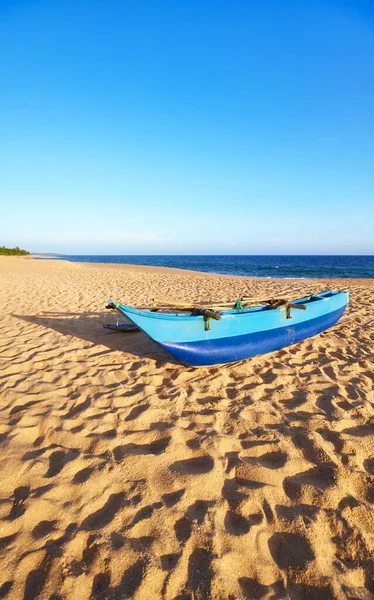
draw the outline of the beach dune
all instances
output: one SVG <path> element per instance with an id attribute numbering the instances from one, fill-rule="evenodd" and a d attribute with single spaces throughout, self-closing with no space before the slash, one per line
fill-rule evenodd
<path id="1" fill-rule="evenodd" d="M 223 276 L 173 269 L 0 257 L 0 482 L 0 598 L 61 600 L 120 599 L 206 600 L 262 599 L 321 600 L 374 597 L 374 397 L 373 385 L 374 280 L 278 280 Z M 107 297 L 132 305 L 148 303 L 154 296 L 184 301 L 228 299 L 243 296 L 302 295 L 327 288 L 349 290 L 351 302 L 339 324 L 320 335 L 280 351 L 236 364 L 194 369 L 180 365 L 142 333 L 119 334 L 101 327 L 117 318 L 104 308 Z"/>

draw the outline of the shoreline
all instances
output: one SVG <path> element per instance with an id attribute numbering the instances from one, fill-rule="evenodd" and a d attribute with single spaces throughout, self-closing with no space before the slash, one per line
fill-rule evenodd
<path id="1" fill-rule="evenodd" d="M 183 272 L 191 275 L 195 274 L 216 277 L 241 278 L 242 279 L 258 280 L 291 281 L 324 281 L 328 280 L 333 281 L 349 281 L 353 282 L 368 281 L 374 281 L 374 278 L 361 278 L 345 277 L 343 278 L 335 277 L 280 277 L 242 275 L 219 273 L 172 267 L 151 265 L 140 265 L 128 263 L 107 263 L 83 261 L 71 261 L 64 259 L 56 259 L 53 257 L 44 257 L 39 260 L 54 261 L 58 263 L 62 262 L 81 266 L 88 265 L 88 268 L 98 268 L 102 267 L 111 268 L 122 268 L 126 270 L 147 270 L 161 273 L 166 272 L 170 273 L 174 272 L 178 273 Z M 37 261 L 39 258 L 32 255 L 29 257 L 16 257 L 19 258 L 32 258 Z"/>

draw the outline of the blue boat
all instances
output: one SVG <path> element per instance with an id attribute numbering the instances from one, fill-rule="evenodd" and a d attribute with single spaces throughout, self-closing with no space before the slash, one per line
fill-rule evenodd
<path id="1" fill-rule="evenodd" d="M 175 311 L 169 313 L 134 308 L 108 300 L 110 307 L 115 308 L 159 345 L 179 361 L 190 366 L 207 366 L 234 362 L 275 351 L 320 333 L 335 324 L 343 314 L 349 301 L 349 293 L 342 291 L 337 292 L 329 290 L 318 294 L 298 299 L 277 308 L 270 303 L 248 308 L 237 308 L 215 312 L 201 308 L 187 314 Z"/>

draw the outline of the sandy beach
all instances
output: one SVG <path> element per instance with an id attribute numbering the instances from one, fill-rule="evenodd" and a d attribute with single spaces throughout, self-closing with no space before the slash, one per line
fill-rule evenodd
<path id="1" fill-rule="evenodd" d="M 255 279 L 204 274 L 170 269 L 0 257 L 0 482 L 0 598 L 30 600 L 150 599 L 175 600 L 289 599 L 293 600 L 374 599 L 374 393 L 373 388 L 374 280 Z M 115 322 L 116 316 L 104 306 L 107 298 L 134 305 L 144 304 L 159 296 L 182 301 L 228 299 L 244 295 L 298 295 L 328 288 L 350 290 L 351 304 L 339 323 L 323 334 L 277 352 L 232 365 L 194 369 L 180 365 L 142 333 L 121 334 L 103 329 L 103 323 Z"/>

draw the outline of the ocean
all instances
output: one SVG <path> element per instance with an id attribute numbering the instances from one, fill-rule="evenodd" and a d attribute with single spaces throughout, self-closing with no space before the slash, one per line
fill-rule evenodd
<path id="1" fill-rule="evenodd" d="M 53 257 L 75 262 L 84 262 L 140 265 L 169 267 L 215 273 L 256 277 L 287 278 L 374 278 L 374 256 L 290 256 L 214 255 L 91 255 L 59 255 Z"/>

